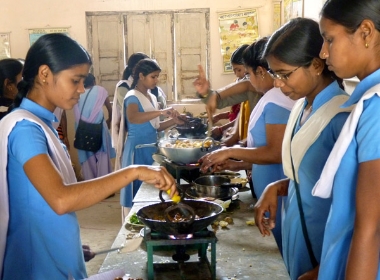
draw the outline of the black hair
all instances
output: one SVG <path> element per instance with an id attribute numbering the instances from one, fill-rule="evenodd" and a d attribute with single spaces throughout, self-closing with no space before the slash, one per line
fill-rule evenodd
<path id="1" fill-rule="evenodd" d="M 38 74 L 39 67 L 43 65 L 47 65 L 52 73 L 55 74 L 81 64 L 87 64 L 92 65 L 92 61 L 89 54 L 79 43 L 62 33 L 53 33 L 49 34 L 46 34 L 40 37 L 29 49 L 26 56 L 23 71 L 22 73 L 23 79 L 18 85 L 18 89 L 19 91 L 11 107 L 11 109 L 19 107 L 24 96 L 25 97 L 29 90 L 35 86 L 35 79 Z"/>
<path id="2" fill-rule="evenodd" d="M 366 19 L 372 20 L 377 30 L 380 31 L 380 0 L 328 0 L 323 6 L 320 14 L 323 17 L 333 21 L 336 23 L 345 27 L 349 33 L 354 33 L 359 27 L 362 21 Z"/>
<path id="3" fill-rule="evenodd" d="M 266 42 L 268 41 L 268 37 L 264 37 L 256 41 L 250 45 L 244 50 L 243 54 L 243 58 L 244 64 L 247 67 L 251 67 L 255 72 L 259 66 L 264 67 L 262 68 L 268 69 L 268 64 L 267 62 L 262 56 L 265 46 Z"/>
<path id="4" fill-rule="evenodd" d="M 239 47 L 232 53 L 231 57 L 230 62 L 235 64 L 242 65 L 244 64 L 243 59 L 243 53 L 245 49 L 249 46 L 248 44 L 244 44 Z"/>
<path id="5" fill-rule="evenodd" d="M 89 73 L 85 79 L 84 82 L 84 87 L 87 88 L 94 86 L 96 84 L 96 80 L 94 75 L 90 73 Z"/>
<path id="6" fill-rule="evenodd" d="M 16 59 L 8 58 L 0 60 L 0 97 L 4 97 L 4 89 L 5 85 L 4 83 L 7 78 L 11 83 L 13 83 L 17 86 L 16 81 L 17 83 L 17 77 L 22 71 L 23 67 L 23 63 Z"/>
<path id="7" fill-rule="evenodd" d="M 127 63 L 127 67 L 124 70 L 122 78 L 124 80 L 128 80 L 128 78 L 132 75 L 133 71 L 134 68 L 139 61 L 146 58 L 149 58 L 149 56 L 144 53 L 140 52 L 135 52 L 137 53 L 133 53 L 129 58 Z"/>
<path id="8" fill-rule="evenodd" d="M 132 89 L 135 88 L 138 82 L 139 78 L 139 74 L 142 73 L 144 77 L 151 73 L 157 71 L 161 71 L 161 69 L 157 63 L 154 60 L 147 58 L 144 59 L 139 61 L 135 67 L 133 73 L 132 78 L 133 76 L 133 82 L 131 86 Z"/>
<path id="9" fill-rule="evenodd" d="M 263 56 L 265 58 L 272 56 L 284 63 L 295 66 L 309 67 L 314 59 L 319 58 L 319 54 L 323 44 L 323 39 L 320 33 L 319 26 L 317 22 L 311 19 L 303 18 L 294 18 L 281 27 L 276 31 L 275 31 L 266 44 Z M 339 82 L 343 89 L 342 80 L 336 76 L 334 72 L 329 71 L 327 67 L 324 67 L 322 74 L 331 77 Z"/>

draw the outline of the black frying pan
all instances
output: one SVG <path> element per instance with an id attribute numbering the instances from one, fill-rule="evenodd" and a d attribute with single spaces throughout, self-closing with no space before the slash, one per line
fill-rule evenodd
<path id="1" fill-rule="evenodd" d="M 219 215 L 223 211 L 223 207 L 216 203 L 205 201 L 201 201 L 189 199 L 186 199 L 181 202 L 193 208 L 196 215 L 200 217 L 195 219 L 192 223 L 184 222 L 169 222 L 165 220 L 164 213 L 167 208 L 173 205 L 173 202 L 162 202 L 149 205 L 138 210 L 136 214 L 140 221 L 153 231 L 169 235 L 178 235 L 195 233 L 204 229 L 212 223 Z"/>

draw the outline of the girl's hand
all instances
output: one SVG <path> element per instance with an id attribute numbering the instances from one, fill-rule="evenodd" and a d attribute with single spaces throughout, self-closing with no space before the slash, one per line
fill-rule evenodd
<path id="1" fill-rule="evenodd" d="M 137 180 L 140 180 L 150 184 L 153 184 L 157 189 L 165 191 L 170 190 L 170 197 L 172 197 L 179 194 L 176 187 L 176 182 L 175 180 L 164 167 L 158 166 L 151 166 L 137 165 L 135 166 L 137 174 Z"/>
<path id="2" fill-rule="evenodd" d="M 228 153 L 228 149 L 221 149 L 208 154 L 207 154 L 200 159 L 199 161 L 201 164 L 201 168 L 200 168 L 202 172 L 206 172 L 210 167 L 215 170 L 215 166 L 223 164 L 229 157 Z"/>
<path id="3" fill-rule="evenodd" d="M 198 68 L 199 74 L 197 78 L 193 83 L 194 86 L 196 90 L 199 94 L 203 96 L 207 95 L 208 92 L 210 88 L 210 84 L 208 80 L 206 79 L 206 75 L 202 66 L 198 64 Z"/>
<path id="4" fill-rule="evenodd" d="M 280 181 L 278 181 L 268 185 L 265 189 L 262 195 L 257 202 L 254 207 L 254 214 L 255 222 L 258 227 L 260 232 L 263 236 L 270 235 L 270 230 L 275 227 L 276 220 L 277 202 L 278 187 L 280 187 Z M 269 218 L 265 215 L 269 212 Z"/>
<path id="5" fill-rule="evenodd" d="M 169 117 L 171 118 L 174 113 L 175 110 L 171 107 L 167 107 L 167 108 L 161 110 L 161 115 L 166 116 L 164 117 Z"/>

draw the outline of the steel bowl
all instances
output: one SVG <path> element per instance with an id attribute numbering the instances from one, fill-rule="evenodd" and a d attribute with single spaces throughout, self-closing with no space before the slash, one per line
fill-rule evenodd
<path id="1" fill-rule="evenodd" d="M 223 198 L 230 197 L 233 192 L 232 189 L 238 187 L 234 184 L 231 184 L 230 179 L 223 176 L 217 175 L 206 175 L 198 178 L 193 181 L 192 187 L 193 191 L 197 194 L 198 197 L 209 197 L 218 199 Z"/>
<path id="2" fill-rule="evenodd" d="M 197 163 L 200 158 L 209 153 L 220 148 L 220 143 L 215 141 L 213 138 L 209 137 L 204 139 L 189 139 L 185 138 L 171 139 L 162 140 L 158 143 L 158 147 L 159 153 L 163 155 L 168 159 L 176 163 L 183 164 Z M 199 141 L 203 142 L 201 147 L 184 148 L 171 147 L 177 140 L 182 141 L 187 141 L 192 142 Z M 210 141 L 213 143 L 207 147 L 205 145 L 206 141 Z"/>

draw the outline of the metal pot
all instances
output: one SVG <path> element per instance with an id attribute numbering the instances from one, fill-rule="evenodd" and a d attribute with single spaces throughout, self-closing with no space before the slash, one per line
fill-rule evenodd
<path id="1" fill-rule="evenodd" d="M 181 125 L 177 125 L 175 128 L 182 137 L 192 138 L 195 136 L 199 136 L 204 135 L 207 129 L 207 125 L 203 123 L 202 124 L 202 119 L 198 118 L 192 118 L 188 117 L 187 119 L 186 117 L 185 123 Z"/>
<path id="2" fill-rule="evenodd" d="M 220 143 L 215 141 L 210 137 L 203 139 L 190 139 L 182 138 L 166 140 L 162 140 L 158 143 L 158 147 L 159 153 L 165 156 L 170 160 L 177 163 L 184 164 L 196 163 L 203 156 L 211 152 L 220 148 Z M 170 147 L 177 141 L 187 141 L 191 143 L 198 141 L 202 143 L 202 147 L 190 148 L 180 148 Z M 205 145 L 210 142 L 211 140 L 211 146 Z"/>
<path id="3" fill-rule="evenodd" d="M 222 176 L 230 179 L 239 178 L 241 177 L 240 173 L 226 170 L 227 171 L 221 171 L 212 173 L 215 175 Z"/>
<path id="4" fill-rule="evenodd" d="M 213 138 L 209 137 L 204 139 L 186 139 L 188 138 L 164 139 L 160 140 L 158 143 L 146 144 L 140 144 L 135 146 L 135 149 L 150 147 L 158 147 L 158 153 L 165 156 L 169 160 L 179 164 L 186 164 L 197 163 L 200 158 L 208 153 L 220 148 L 220 142 L 215 141 Z M 177 141 L 182 141 L 195 142 L 197 141 L 202 143 L 200 147 L 190 148 L 178 148 L 170 147 Z M 210 147 L 206 144 L 211 142 Z M 134 157 L 134 155 L 131 156 Z"/>
<path id="5" fill-rule="evenodd" d="M 193 182 L 192 190 L 196 193 L 198 197 L 210 197 L 220 199 L 233 196 L 234 190 L 237 186 L 235 184 L 231 184 L 230 179 L 223 176 L 213 175 L 208 175 L 197 178 Z"/>
<path id="6" fill-rule="evenodd" d="M 206 201 L 202 201 L 187 199 L 180 202 L 186 204 L 194 209 L 195 213 L 199 218 L 194 219 L 192 223 L 184 222 L 169 222 L 165 220 L 164 213 L 167 208 L 174 205 L 173 202 L 162 202 L 142 207 L 136 214 L 140 221 L 152 230 L 158 232 L 169 235 L 174 235 L 189 234 L 200 231 L 205 228 L 213 222 L 223 210 L 223 207 L 216 203 Z"/>

